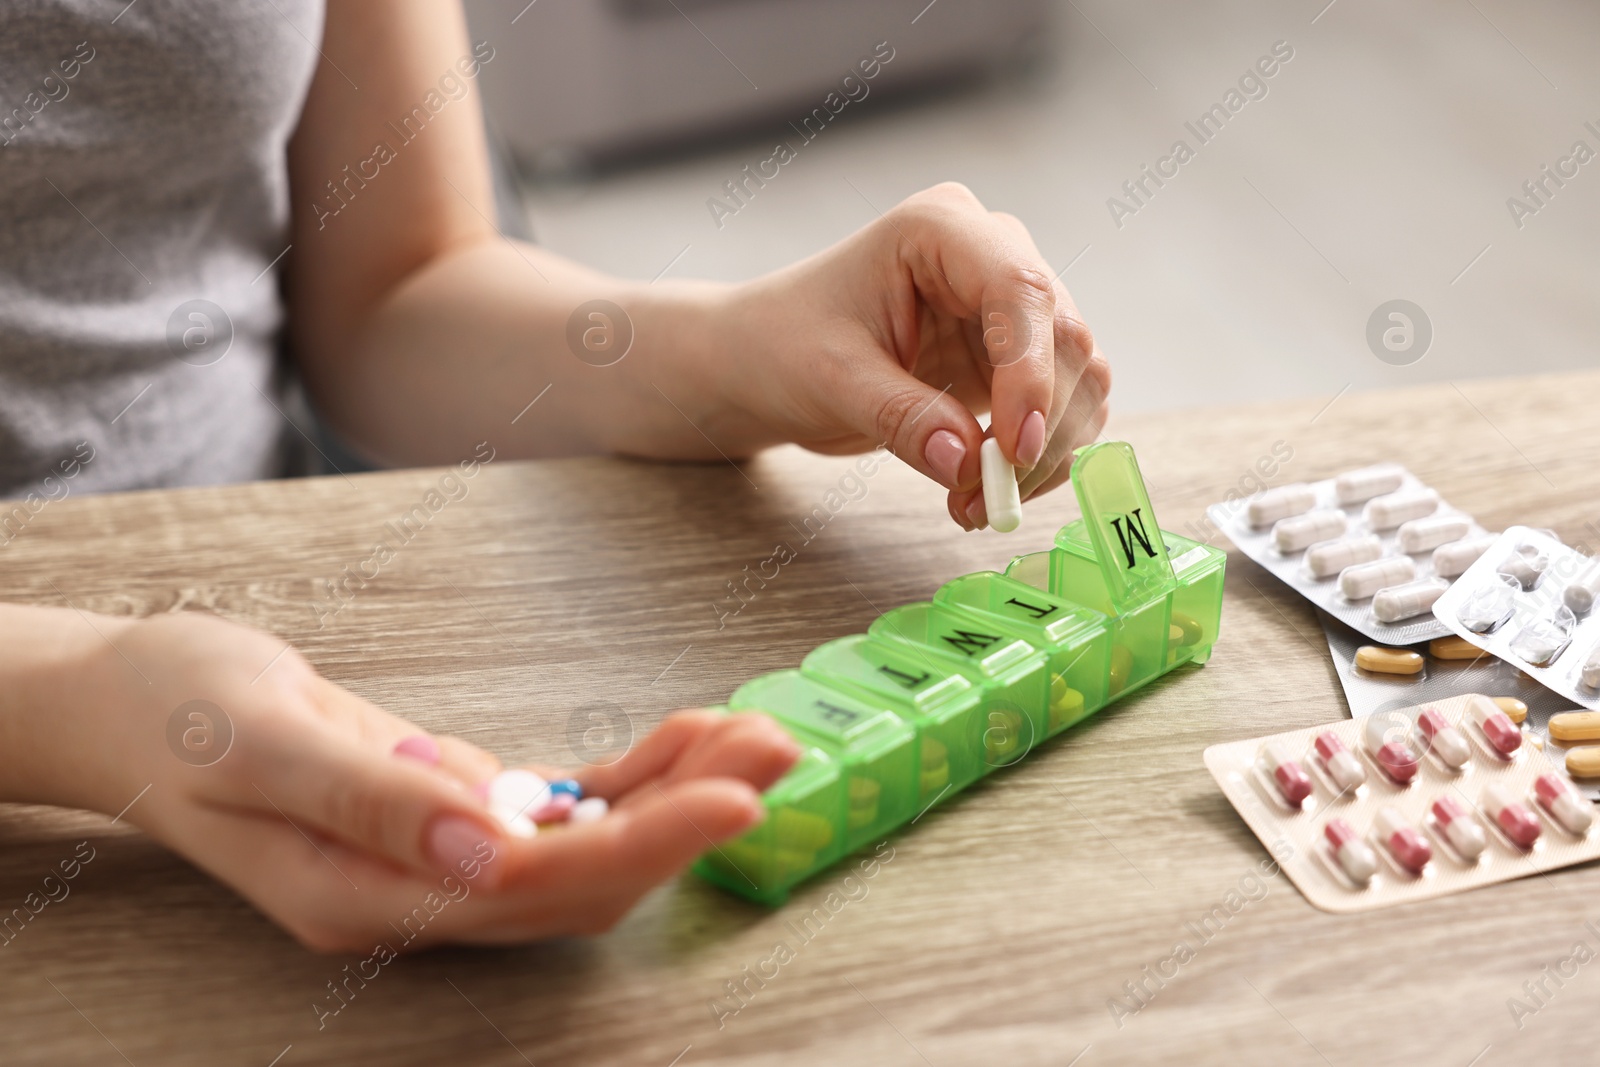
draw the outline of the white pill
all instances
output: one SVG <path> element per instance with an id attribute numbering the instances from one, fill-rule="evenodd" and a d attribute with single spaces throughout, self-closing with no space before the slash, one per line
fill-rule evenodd
<path id="1" fill-rule="evenodd" d="M 1566 588 L 1563 594 L 1563 600 L 1566 606 L 1576 614 L 1583 615 L 1592 610 L 1597 600 L 1600 600 L 1600 558 L 1591 561 Z"/>
<path id="2" fill-rule="evenodd" d="M 1526 623 L 1510 644 L 1510 652 L 1535 667 L 1546 667 L 1555 661 L 1569 644 L 1576 621 L 1571 612 L 1562 607 L 1551 618 L 1535 618 Z"/>
<path id="3" fill-rule="evenodd" d="M 1432 550 L 1447 543 L 1457 541 L 1469 532 L 1471 523 L 1467 518 L 1459 516 L 1432 516 L 1426 518 L 1411 520 L 1402 524 L 1396 532 L 1397 543 L 1402 553 L 1415 554 Z"/>
<path id="4" fill-rule="evenodd" d="M 1336 493 L 1340 504 L 1346 506 L 1362 503 L 1377 496 L 1398 490 L 1403 481 L 1403 476 L 1399 467 L 1392 464 L 1380 464 L 1342 473 L 1335 480 Z"/>
<path id="5" fill-rule="evenodd" d="M 1600 643 L 1597 643 L 1581 666 L 1581 679 L 1584 685 L 1591 689 L 1600 689 Z"/>
<path id="6" fill-rule="evenodd" d="M 1534 545 L 1524 543 L 1518 545 L 1508 557 L 1498 567 L 1499 573 L 1511 578 L 1525 591 L 1534 589 L 1542 578 L 1549 565 L 1549 558 Z"/>
<path id="7" fill-rule="evenodd" d="M 999 532 L 1011 532 L 1019 526 L 1021 519 L 1021 504 L 1016 472 L 1005 458 L 996 439 L 986 438 L 980 448 L 981 472 L 985 505 L 989 526 Z"/>
<path id="8" fill-rule="evenodd" d="M 539 775 L 523 769 L 512 769 L 499 773 L 489 783 L 487 803 L 490 812 L 515 831 L 517 820 L 526 821 L 531 825 L 531 816 L 550 802 L 552 795 L 548 782 Z"/>
<path id="9" fill-rule="evenodd" d="M 1382 555 L 1381 540 L 1373 534 L 1358 537 L 1328 542 L 1310 547 L 1305 554 L 1306 567 L 1313 577 L 1324 578 L 1337 574 L 1349 567 L 1379 559 Z"/>
<path id="10" fill-rule="evenodd" d="M 1341 594 L 1347 599 L 1353 601 L 1371 598 L 1378 590 L 1406 582 L 1415 577 L 1415 564 L 1409 557 L 1400 556 L 1381 559 L 1371 562 L 1348 567 L 1340 573 L 1338 581 Z"/>
<path id="11" fill-rule="evenodd" d="M 1425 487 L 1396 492 L 1370 500 L 1364 510 L 1365 519 L 1374 530 L 1388 530 L 1408 521 L 1429 516 L 1437 510 L 1440 498 L 1435 490 Z"/>
<path id="12" fill-rule="evenodd" d="M 1260 528 L 1268 526 L 1282 519 L 1301 514 L 1311 510 L 1316 504 L 1315 492 L 1306 484 L 1295 483 L 1267 490 L 1251 498 L 1247 506 L 1247 517 L 1251 527 Z"/>
<path id="13" fill-rule="evenodd" d="M 602 797 L 587 797 L 582 800 L 578 801 L 569 814 L 568 821 L 572 823 L 587 823 L 597 821 L 606 815 L 609 810 L 608 802 Z"/>
<path id="14" fill-rule="evenodd" d="M 1272 537 L 1279 552 L 1286 554 L 1300 551 L 1317 542 L 1342 536 L 1346 532 L 1348 520 L 1342 511 L 1331 509 L 1324 509 L 1281 520 L 1272 527 Z"/>
<path id="15" fill-rule="evenodd" d="M 1511 580 L 1493 576 L 1485 585 L 1470 592 L 1462 602 L 1457 612 L 1457 616 L 1462 625 L 1474 633 L 1483 634 L 1495 630 L 1507 620 L 1514 610 L 1516 585 Z"/>
<path id="16" fill-rule="evenodd" d="M 1373 598 L 1372 609 L 1374 615 L 1380 622 L 1391 623 L 1414 617 L 1430 611 L 1438 599 L 1449 587 L 1449 583 L 1443 579 L 1429 578 L 1379 590 Z"/>
<path id="17" fill-rule="evenodd" d="M 1497 536 L 1492 534 L 1483 537 L 1460 540 L 1441 545 L 1435 549 L 1432 558 L 1434 572 L 1438 577 L 1455 578 L 1462 574 L 1496 542 Z"/>

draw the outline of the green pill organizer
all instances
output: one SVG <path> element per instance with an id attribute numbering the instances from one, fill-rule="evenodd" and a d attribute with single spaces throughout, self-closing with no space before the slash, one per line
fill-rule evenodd
<path id="1" fill-rule="evenodd" d="M 762 675 L 739 688 L 726 704 L 729 713 L 767 712 L 804 747 L 797 765 L 763 795 L 768 817 L 759 827 L 705 854 L 693 868 L 703 878 L 751 901 L 781 905 L 794 885 L 887 834 L 988 773 L 1017 762 L 1036 745 L 1183 663 L 1205 663 L 1219 632 L 1225 552 L 1159 529 L 1133 450 L 1124 442 L 1103 442 L 1077 451 L 1070 476 L 1083 516 L 1058 531 L 1052 549 L 1014 558 L 1003 575 L 992 571 L 961 576 L 943 585 L 930 601 L 897 607 L 874 620 L 866 632 L 829 641 L 809 654 L 799 668 Z"/>

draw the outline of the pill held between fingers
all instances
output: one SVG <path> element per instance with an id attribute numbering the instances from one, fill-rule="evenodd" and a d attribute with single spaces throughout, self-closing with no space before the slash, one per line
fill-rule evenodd
<path id="1" fill-rule="evenodd" d="M 1348 471 L 1337 476 L 1335 480 L 1336 494 L 1341 505 L 1347 506 L 1365 502 L 1377 496 L 1394 492 L 1403 484 L 1403 474 L 1397 465 L 1384 463 Z"/>
<path id="2" fill-rule="evenodd" d="M 1569 784 L 1554 774 L 1546 772 L 1536 779 L 1534 785 L 1535 795 L 1539 802 L 1562 827 L 1574 834 L 1581 835 L 1587 832 L 1594 820 L 1593 806 L 1590 802 L 1578 796 Z"/>
<path id="3" fill-rule="evenodd" d="M 1470 521 L 1461 516 L 1432 516 L 1426 518 L 1410 520 L 1400 525 L 1396 533 L 1397 545 L 1404 553 L 1415 554 L 1432 550 L 1447 543 L 1455 541 L 1465 536 L 1470 531 Z"/>
<path id="4" fill-rule="evenodd" d="M 1348 567 L 1340 573 L 1338 581 L 1340 592 L 1348 600 L 1354 601 L 1368 599 L 1381 589 L 1411 581 L 1415 576 L 1415 564 L 1408 556 L 1397 556 Z"/>
<path id="5" fill-rule="evenodd" d="M 1408 521 L 1432 515 L 1439 506 L 1439 494 L 1430 487 L 1399 491 L 1367 501 L 1364 511 L 1364 517 L 1373 530 L 1393 529 Z"/>
<path id="6" fill-rule="evenodd" d="M 1272 528 L 1272 538 L 1279 553 L 1287 554 L 1300 551 L 1317 542 L 1339 537 L 1346 532 L 1348 520 L 1343 512 L 1331 509 L 1314 511 L 1278 521 Z"/>
<path id="7" fill-rule="evenodd" d="M 1385 806 L 1379 810 L 1374 821 L 1374 830 L 1379 839 L 1400 866 L 1415 874 L 1421 872 L 1432 858 L 1432 849 L 1425 838 L 1413 827 L 1397 809 L 1391 806 Z"/>
<path id="8" fill-rule="evenodd" d="M 1428 649 L 1429 655 L 1439 660 L 1453 660 L 1476 659 L 1487 654 L 1483 649 L 1461 637 L 1453 635 L 1448 637 L 1437 638 L 1429 642 Z"/>
<path id="9" fill-rule="evenodd" d="M 1482 854 L 1487 845 L 1487 837 L 1481 825 L 1469 810 L 1452 796 L 1446 794 L 1436 799 L 1430 807 L 1430 811 L 1438 827 L 1447 841 L 1465 860 L 1472 861 Z"/>
<path id="10" fill-rule="evenodd" d="M 1357 884 L 1364 885 L 1370 881 L 1377 869 L 1376 859 L 1372 851 L 1362 840 L 1354 828 L 1342 818 L 1333 818 L 1324 826 L 1324 835 L 1342 869 Z"/>
<path id="11" fill-rule="evenodd" d="M 1357 667 L 1372 672 L 1399 675 L 1413 675 L 1421 672 L 1425 664 L 1422 655 L 1409 650 L 1389 648 L 1368 645 L 1358 648 L 1354 660 Z"/>
<path id="12" fill-rule="evenodd" d="M 1327 578 L 1353 566 L 1378 560 L 1383 552 L 1381 541 L 1376 535 L 1365 535 L 1346 539 L 1330 541 L 1312 546 L 1306 551 L 1305 562 L 1307 570 L 1315 578 Z"/>
<path id="13" fill-rule="evenodd" d="M 1493 697 L 1492 702 L 1512 723 L 1520 724 L 1527 718 L 1528 710 L 1526 703 L 1514 697 Z"/>
<path id="14" fill-rule="evenodd" d="M 1482 537 L 1460 540 L 1441 545 L 1434 550 L 1432 558 L 1434 572 L 1438 577 L 1453 578 L 1462 574 L 1496 542 L 1497 538 L 1494 534 Z"/>
<path id="15" fill-rule="evenodd" d="M 1315 492 L 1306 484 L 1295 483 L 1267 490 L 1250 499 L 1247 505 L 1247 518 L 1250 525 L 1256 528 L 1266 527 L 1282 519 L 1301 514 L 1311 510 L 1316 504 Z"/>
<path id="16" fill-rule="evenodd" d="M 980 447 L 981 470 L 984 502 L 990 527 L 1001 533 L 1014 531 L 1020 524 L 1022 514 L 1019 488 L 1015 470 L 1005 458 L 998 441 L 993 437 L 985 439 Z"/>
<path id="17" fill-rule="evenodd" d="M 1437 601 L 1449 589 L 1449 583 L 1442 579 L 1427 578 L 1380 590 L 1373 596 L 1372 609 L 1373 614 L 1380 622 L 1391 623 L 1401 621 L 1429 612 Z"/>
<path id="18" fill-rule="evenodd" d="M 1270 742 L 1262 746 L 1258 756 L 1283 799 L 1292 807 L 1299 807 L 1312 792 L 1313 788 L 1309 777 L 1280 742 Z"/>
<path id="19" fill-rule="evenodd" d="M 1600 740 L 1600 712 L 1586 711 L 1560 713 L 1552 716 L 1548 723 L 1548 731 L 1554 740 L 1565 742 L 1578 742 Z"/>

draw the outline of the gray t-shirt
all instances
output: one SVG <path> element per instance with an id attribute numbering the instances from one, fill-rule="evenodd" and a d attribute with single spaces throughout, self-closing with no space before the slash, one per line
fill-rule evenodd
<path id="1" fill-rule="evenodd" d="M 302 110 L 323 33 L 323 0 L 133 0 L 4 0 L 0 5 L 0 497 L 230 482 L 284 475 L 304 444 L 286 420 L 285 373 L 277 352 L 284 313 L 276 276 L 290 237 L 286 146 Z"/>

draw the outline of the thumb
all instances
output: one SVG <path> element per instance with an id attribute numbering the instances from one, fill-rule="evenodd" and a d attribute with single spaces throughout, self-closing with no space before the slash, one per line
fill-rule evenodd
<path id="1" fill-rule="evenodd" d="M 985 434 L 968 408 L 946 389 L 935 388 L 909 374 L 891 354 L 883 353 L 876 358 L 860 360 L 857 373 L 840 398 L 843 417 L 854 430 L 884 443 L 895 456 L 951 491 L 977 486 L 980 475 L 979 447 Z"/>
<path id="2" fill-rule="evenodd" d="M 276 810 L 304 833 L 317 832 L 408 870 L 428 875 L 463 872 L 463 865 L 481 864 L 504 851 L 505 831 L 484 806 L 462 784 L 413 760 L 365 749 L 356 742 L 330 733 L 301 738 L 294 752 L 275 762 L 274 772 L 254 781 L 258 807 Z M 486 868 L 486 884 L 495 884 L 498 872 Z"/>

